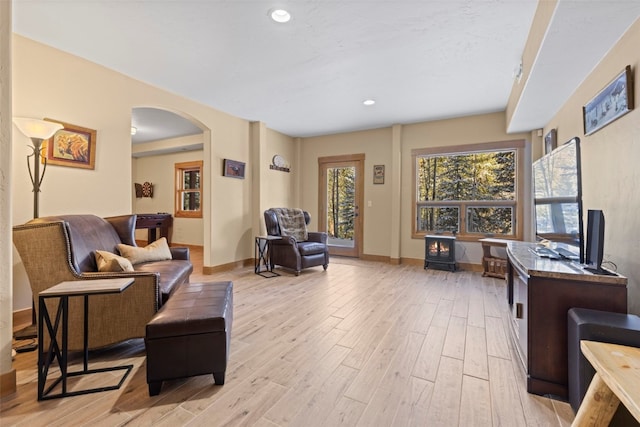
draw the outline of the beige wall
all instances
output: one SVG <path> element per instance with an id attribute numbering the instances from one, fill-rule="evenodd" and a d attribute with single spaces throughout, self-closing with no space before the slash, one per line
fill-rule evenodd
<path id="1" fill-rule="evenodd" d="M 254 257 L 251 224 L 251 169 L 244 180 L 222 177 L 222 160 L 226 158 L 247 162 L 249 158 L 249 122 L 135 80 L 85 60 L 13 34 L 13 115 L 40 118 L 49 117 L 97 130 L 96 170 L 77 169 L 57 166 L 48 166 L 39 203 L 41 216 L 68 213 L 92 213 L 105 216 L 132 212 L 132 180 L 130 128 L 132 108 L 143 106 L 171 110 L 193 121 L 203 128 L 205 181 L 208 185 L 204 220 L 205 266 L 216 266 Z M 17 132 L 13 133 L 13 224 L 19 224 L 31 219 L 32 209 L 31 185 L 25 163 L 29 140 Z M 16 310 L 30 306 L 29 300 L 13 305 Z M 28 289 L 28 283 L 15 283 L 14 289 Z"/>
<path id="2" fill-rule="evenodd" d="M 586 79 L 545 128 L 545 133 L 557 127 L 559 144 L 577 135 L 581 138 L 582 180 L 584 209 L 603 209 L 606 219 L 605 242 L 605 259 L 616 264 L 618 272 L 629 278 L 629 306 L 631 313 L 640 314 L 640 263 L 638 255 L 640 250 L 640 196 L 638 189 L 640 182 L 640 111 L 637 106 L 640 101 L 640 51 L 637 44 L 640 39 L 640 20 L 638 20 Z M 613 79 L 627 65 L 631 65 L 636 83 L 634 93 L 636 109 L 591 135 L 584 136 L 583 130 L 582 107 Z"/>
<path id="3" fill-rule="evenodd" d="M 165 212 L 175 215 L 175 179 L 174 172 L 176 163 L 203 160 L 203 150 L 199 150 L 136 158 L 132 159 L 133 183 L 151 182 L 154 187 L 153 197 L 133 198 L 133 213 L 150 213 Z M 202 218 L 173 218 L 172 244 L 182 244 L 204 246 L 204 227 Z M 193 141 L 202 139 L 201 134 L 183 138 L 174 138 L 179 145 L 183 140 Z M 147 240 L 147 230 L 136 230 L 136 240 Z"/>
<path id="4" fill-rule="evenodd" d="M 391 176 L 391 141 L 392 135 L 391 128 L 379 129 L 357 132 L 339 134 L 303 139 L 301 145 L 301 207 L 309 211 L 312 217 L 311 228 L 317 229 L 319 223 L 318 218 L 319 213 L 318 202 L 318 157 L 365 153 L 364 178 L 364 207 L 360 207 L 360 212 L 363 217 L 363 254 L 368 255 L 390 256 L 391 244 L 391 207 L 389 201 L 391 197 L 391 184 L 387 181 L 382 185 L 373 185 L 373 165 L 386 165 L 386 176 Z M 371 207 L 367 206 L 371 201 Z"/>
<path id="5" fill-rule="evenodd" d="M 412 200 L 413 183 L 411 150 L 417 148 L 450 146 L 513 140 L 532 140 L 530 133 L 506 135 L 505 113 L 501 112 L 491 114 L 397 126 L 400 140 L 401 171 L 398 175 L 392 162 L 392 128 L 387 128 L 303 139 L 302 147 L 302 205 L 318 216 L 318 166 L 317 161 L 318 157 L 361 153 L 365 153 L 365 206 L 359 210 L 364 214 L 363 254 L 395 258 L 392 249 L 392 242 L 398 238 L 400 242 L 400 258 L 420 260 L 424 258 L 424 240 L 411 238 L 412 223 L 414 215 Z M 465 249 L 456 256 L 461 262 L 479 264 L 481 259 L 480 245 L 476 243 L 460 243 Z M 393 224 L 392 200 L 394 200 L 394 191 L 399 191 L 400 211 L 399 237 L 392 234 Z M 384 186 L 372 184 L 373 165 L 384 164 L 386 177 Z M 530 203 L 526 201 L 526 222 L 530 222 Z M 399 190 L 395 189 L 393 179 L 400 179 Z M 529 149 L 524 164 L 530 164 Z M 530 236 L 530 227 L 525 230 L 525 235 Z"/>
<path id="6" fill-rule="evenodd" d="M 298 207 L 298 202 L 296 199 L 296 184 L 300 171 L 296 166 L 297 156 L 297 144 L 293 138 L 273 130 L 267 129 L 266 137 L 265 164 L 260 166 L 264 168 L 263 180 L 264 179 L 263 188 L 266 194 L 262 201 L 265 203 L 265 208 L 276 207 Z M 274 155 L 281 155 L 287 162 L 291 171 L 287 172 L 270 169 L 269 166 Z"/>
<path id="7" fill-rule="evenodd" d="M 416 258 L 424 258 L 424 240 L 410 238 L 414 213 L 411 203 L 413 180 L 411 164 L 411 150 L 418 148 L 465 145 L 479 143 L 518 140 L 532 141 L 532 137 L 529 133 L 513 134 L 506 134 L 506 124 L 504 112 L 490 114 L 464 117 L 446 120 L 408 125 L 403 127 L 402 162 L 403 166 L 402 175 L 402 219 L 401 226 L 402 240 L 401 251 L 403 257 Z M 455 256 L 462 262 L 480 264 L 482 255 L 480 245 L 476 243 L 465 243 L 465 251 Z M 531 222 L 530 209 L 530 202 L 527 198 L 524 202 L 525 213 L 525 227 L 524 234 L 526 238 L 531 238 L 531 229 L 526 227 Z M 524 171 L 525 187 L 529 189 L 530 175 L 530 168 Z M 530 142 L 525 150 L 525 165 L 530 165 Z"/>

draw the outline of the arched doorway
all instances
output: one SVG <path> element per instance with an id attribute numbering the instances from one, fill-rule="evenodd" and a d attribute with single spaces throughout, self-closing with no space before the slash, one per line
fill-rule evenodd
<path id="1" fill-rule="evenodd" d="M 132 213 L 143 214 L 169 213 L 173 219 L 171 238 L 171 244 L 208 247 L 209 243 L 205 238 L 207 225 L 206 204 L 202 202 L 202 213 L 197 217 L 176 217 L 176 186 L 180 184 L 176 180 L 176 165 L 201 162 L 203 170 L 209 167 L 204 147 L 210 145 L 210 131 L 194 118 L 182 113 L 154 107 L 134 107 L 132 111 L 131 121 L 132 131 L 132 160 L 131 165 L 132 187 L 143 186 L 146 182 L 152 186 L 153 192 L 132 192 Z M 147 230 L 136 230 L 136 240 L 147 241 Z M 198 183 L 208 187 L 204 181 L 206 175 L 200 172 L 202 176 L 198 176 Z"/>

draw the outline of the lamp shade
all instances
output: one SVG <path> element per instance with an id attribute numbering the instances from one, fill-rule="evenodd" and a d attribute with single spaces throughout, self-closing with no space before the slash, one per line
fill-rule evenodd
<path id="1" fill-rule="evenodd" d="M 55 132 L 63 128 L 63 125 L 53 122 L 30 118 L 22 118 L 16 117 L 12 119 L 14 123 L 22 133 L 28 137 L 32 138 L 43 139 L 41 140 L 47 139 L 53 136 Z"/>

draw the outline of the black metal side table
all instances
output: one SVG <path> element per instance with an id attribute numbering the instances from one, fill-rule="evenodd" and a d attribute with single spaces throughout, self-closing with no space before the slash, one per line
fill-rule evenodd
<path id="1" fill-rule="evenodd" d="M 280 240 L 282 237 L 268 235 L 266 236 L 257 236 L 255 239 L 255 250 L 254 248 L 255 265 L 254 272 L 262 277 L 269 278 L 280 276 L 280 274 L 273 271 L 273 264 L 271 261 L 271 242 L 274 240 Z"/>
<path id="2" fill-rule="evenodd" d="M 39 341 L 38 368 L 38 400 L 44 400 L 119 389 L 126 379 L 134 365 L 127 365 L 95 369 L 88 369 L 88 299 L 90 295 L 96 295 L 122 292 L 134 282 L 133 278 L 118 279 L 84 280 L 62 282 L 57 285 L 39 293 L 38 337 Z M 68 372 L 68 335 L 69 299 L 73 296 L 82 296 L 84 300 L 84 316 L 83 369 L 79 371 Z M 67 391 L 67 379 L 71 377 L 125 369 L 125 373 L 117 385 L 81 390 Z M 58 361 L 61 376 L 57 378 L 46 388 L 48 371 L 54 361 Z M 55 317 L 52 321 L 46 306 L 46 299 L 59 298 Z M 45 352 L 43 334 L 45 325 L 51 342 Z M 50 394 L 58 384 L 61 384 L 61 392 L 57 394 Z M 58 343 L 58 331 L 61 327 L 61 339 Z"/>

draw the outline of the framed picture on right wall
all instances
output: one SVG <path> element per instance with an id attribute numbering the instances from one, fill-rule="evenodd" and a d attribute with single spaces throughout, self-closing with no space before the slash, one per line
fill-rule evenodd
<path id="1" fill-rule="evenodd" d="M 552 129 L 545 135 L 544 140 L 544 145 L 545 151 L 544 149 L 545 154 L 547 154 L 554 150 L 557 146 L 557 133 L 556 128 Z"/>
<path id="2" fill-rule="evenodd" d="M 603 89 L 583 107 L 584 134 L 589 135 L 595 132 L 629 112 L 634 108 L 633 91 L 633 76 L 631 71 L 631 67 L 627 65 L 624 70 L 620 73 Z"/>

